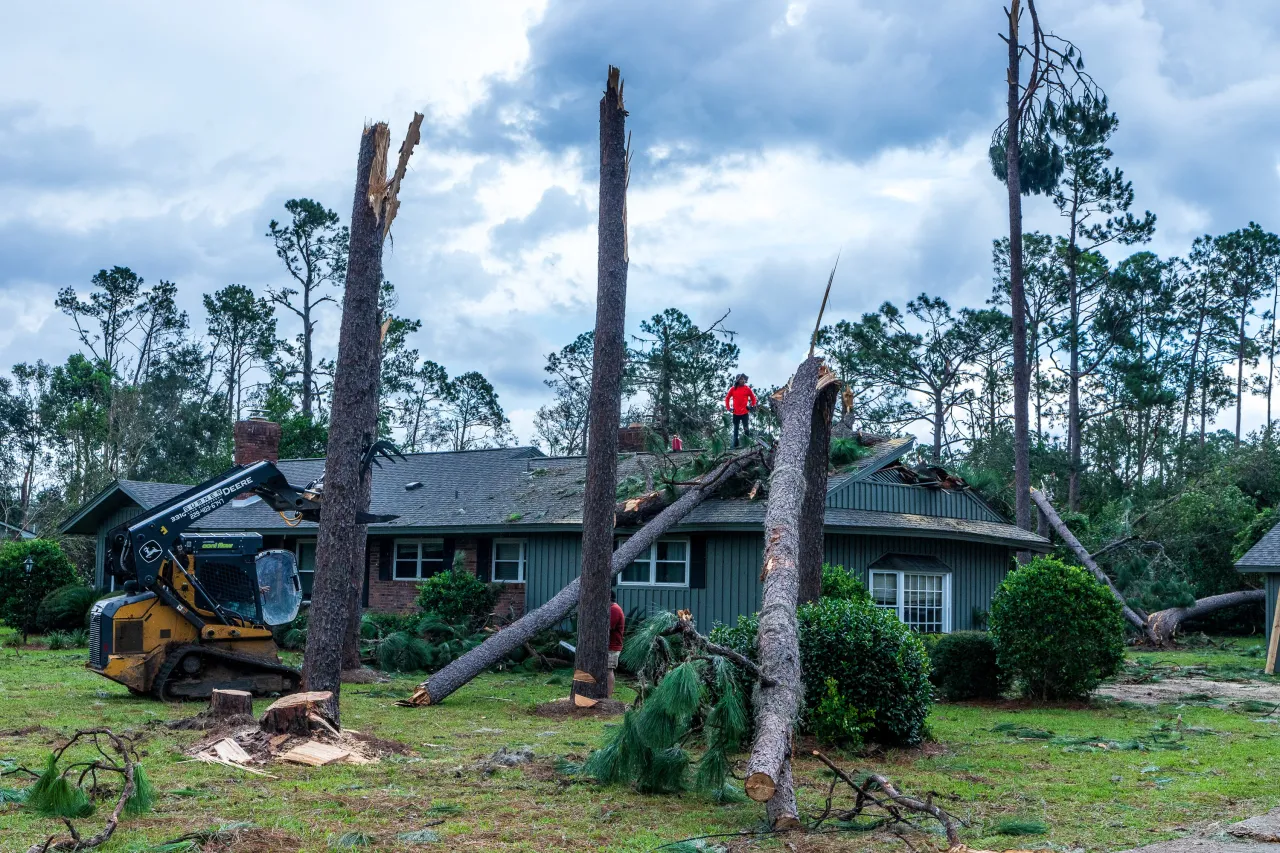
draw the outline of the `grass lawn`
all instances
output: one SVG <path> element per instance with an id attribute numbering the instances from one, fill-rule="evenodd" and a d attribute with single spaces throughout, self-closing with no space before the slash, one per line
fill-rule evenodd
<path id="1" fill-rule="evenodd" d="M 199 704 L 166 704 L 130 697 L 125 689 L 84 669 L 85 652 L 3 648 L 0 652 L 0 756 L 36 768 L 59 736 L 97 724 L 141 735 L 143 762 L 160 795 L 153 813 L 124 822 L 106 851 L 141 851 L 180 834 L 238 820 L 255 826 L 232 850 L 330 850 L 345 832 L 372 835 L 370 849 L 407 849 L 394 836 L 445 816 L 440 841 L 423 849 L 647 851 L 684 837 L 757 828 L 763 809 L 751 803 L 717 806 L 695 796 L 659 797 L 562 779 L 553 769 L 556 756 L 581 757 L 599 742 L 608 721 L 544 719 L 529 713 L 534 704 L 567 695 L 565 676 L 488 674 L 435 708 L 408 709 L 391 706 L 420 679 L 405 676 L 383 685 L 345 685 L 343 692 L 343 724 L 411 746 L 412 755 L 365 766 L 304 767 L 278 764 L 267 767 L 274 780 L 214 765 L 187 762 L 182 749 L 200 738 L 199 732 L 168 731 L 160 723 L 199 711 Z M 928 722 L 934 739 L 922 748 L 838 759 L 845 767 L 883 771 L 907 793 L 932 793 L 943 806 L 970 823 L 963 839 L 973 847 L 1117 850 L 1182 834 L 1201 823 L 1242 819 L 1280 803 L 1280 718 L 1251 708 L 1205 703 L 1147 707 L 1111 704 L 1035 707 L 1012 703 L 936 705 Z M 1261 673 L 1256 640 L 1221 648 L 1153 654 L 1148 662 Z M 0 848 L 19 849 L 61 830 L 55 821 L 37 818 L 15 805 L 0 805 Z M 908 849 L 881 832 L 844 832 L 787 839 L 795 851 Z M 804 812 L 820 811 L 831 776 L 815 761 L 801 761 L 796 768 Z M 475 766 L 502 746 L 533 746 L 535 763 L 487 775 Z M 1034 837 L 999 836 L 995 828 L 1010 817 L 1045 823 L 1049 831 Z M 1174 744 L 1182 749 L 1116 749 L 1136 740 L 1147 745 Z M 783 849 L 776 838 L 752 842 L 752 849 Z M 90 834 L 101 825 L 101 815 L 81 823 Z M 8 775 L 1 785 L 28 784 Z M 931 839 L 918 836 L 911 843 L 928 846 Z"/>

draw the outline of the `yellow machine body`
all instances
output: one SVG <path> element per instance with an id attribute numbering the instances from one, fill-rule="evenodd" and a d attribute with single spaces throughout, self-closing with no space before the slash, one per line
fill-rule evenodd
<path id="1" fill-rule="evenodd" d="M 299 683 L 298 673 L 282 663 L 270 629 L 241 619 L 239 624 L 223 624 L 214 610 L 202 605 L 193 584 L 195 556 L 186 556 L 186 572 L 167 559 L 160 570 L 160 587 L 172 594 L 172 604 L 152 590 L 103 600 L 95 604 L 91 617 L 89 667 L 138 694 L 150 694 L 162 698 L 198 698 L 208 696 L 213 688 L 242 689 L 261 695 L 294 691 Z"/>

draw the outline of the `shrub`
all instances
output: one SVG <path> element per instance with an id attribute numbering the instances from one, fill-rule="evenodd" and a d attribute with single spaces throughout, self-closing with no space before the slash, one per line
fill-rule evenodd
<path id="1" fill-rule="evenodd" d="M 91 587 L 78 583 L 72 583 L 57 588 L 47 594 L 40 602 L 37 608 L 34 625 L 35 629 L 45 632 L 56 630 L 66 631 L 84 627 L 87 623 L 89 611 L 95 601 L 101 596 L 100 592 Z"/>
<path id="2" fill-rule="evenodd" d="M 810 714 L 811 730 L 820 742 L 856 750 L 863 746 L 866 732 L 874 725 L 874 710 L 860 710 L 840 694 L 835 677 L 828 676 L 825 680 L 825 694 Z"/>
<path id="3" fill-rule="evenodd" d="M 447 571 L 438 573 L 420 584 L 417 605 L 425 613 L 433 613 L 452 625 L 470 628 L 479 626 L 492 611 L 498 595 L 498 585 L 486 583 L 470 572 L 454 567 Z"/>
<path id="4" fill-rule="evenodd" d="M 870 600 L 869 593 L 861 580 L 851 573 L 845 570 L 843 566 L 824 563 L 822 569 L 821 596 L 825 598 L 831 598 L 845 600 Z"/>
<path id="5" fill-rule="evenodd" d="M 35 628 L 38 607 L 44 597 L 54 590 L 74 583 L 76 579 L 74 567 L 56 543 L 43 539 L 22 540 L 0 544 L 0 621 L 21 631 L 29 631 Z M 24 563 L 29 555 L 33 562 L 31 576 L 27 576 Z"/>
<path id="6" fill-rule="evenodd" d="M 1118 601 L 1084 569 L 1068 566 L 1053 558 L 1040 557 L 1009 574 L 998 589 L 991 605 L 990 623 L 999 665 L 1015 679 L 1024 696 L 1043 699 L 1081 698 L 1121 668 L 1124 652 L 1124 626 Z"/>
<path id="7" fill-rule="evenodd" d="M 418 614 L 403 614 L 367 612 L 361 617 L 361 640 L 379 640 L 397 632 L 412 632 L 422 617 Z"/>
<path id="8" fill-rule="evenodd" d="M 867 737 L 885 745 L 913 745 L 923 739 L 932 690 L 928 680 L 929 662 L 920 639 L 892 613 L 874 606 L 867 600 L 826 599 L 799 608 L 801 665 L 806 707 L 801 723 L 804 731 L 813 732 L 814 713 L 827 695 L 827 678 L 833 679 L 840 699 L 869 723 Z M 740 617 L 736 625 L 715 627 L 712 639 L 754 659 L 759 616 Z"/>
<path id="9" fill-rule="evenodd" d="M 938 636 L 928 653 L 934 668 L 931 679 L 945 698 L 951 701 L 961 701 L 971 699 L 996 699 L 1008 689 L 1008 678 L 998 664 L 995 642 L 989 633 L 976 631 L 963 631 Z"/>

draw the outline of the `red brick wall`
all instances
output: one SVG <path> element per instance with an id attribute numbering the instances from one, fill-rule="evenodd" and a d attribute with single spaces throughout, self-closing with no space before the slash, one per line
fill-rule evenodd
<path id="1" fill-rule="evenodd" d="M 369 572 L 369 609 L 374 611 L 396 613 L 411 613 L 415 610 L 418 591 L 418 582 L 399 580 L 380 580 L 379 573 L 380 554 L 383 547 L 393 548 L 394 537 L 372 537 L 368 540 L 367 553 Z M 525 584 L 500 584 L 500 593 L 493 612 L 500 623 L 504 624 L 522 616 L 525 611 Z M 477 540 L 470 536 L 455 539 L 455 550 L 463 554 L 463 564 L 466 571 L 475 573 L 477 563 Z"/>
<path id="2" fill-rule="evenodd" d="M 418 583 L 413 581 L 399 580 L 380 580 L 379 571 L 380 554 L 383 547 L 393 548 L 394 539 L 390 537 L 370 537 L 367 542 L 366 554 L 369 570 L 369 610 L 391 613 L 413 613 L 418 592 Z"/>
<path id="3" fill-rule="evenodd" d="M 274 462 L 279 460 L 279 447 L 282 429 L 280 424 L 263 420 L 245 420 L 234 423 L 234 464 L 245 465 L 265 460 Z"/>

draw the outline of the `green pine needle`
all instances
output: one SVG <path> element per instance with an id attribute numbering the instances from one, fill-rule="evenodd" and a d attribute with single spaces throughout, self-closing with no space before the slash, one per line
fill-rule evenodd
<path id="1" fill-rule="evenodd" d="M 432 816 L 439 816 L 459 814 L 463 811 L 462 807 L 455 804 L 441 804 L 430 807 L 425 813 Z"/>
<path id="2" fill-rule="evenodd" d="M 1049 832 L 1049 826 L 1042 821 L 1032 819 L 1014 818 L 1006 818 L 997 823 L 991 833 L 996 835 L 1017 836 L 1041 835 Z"/>
<path id="3" fill-rule="evenodd" d="M 690 758 L 686 751 L 678 747 L 674 747 L 655 752 L 648 763 L 642 767 L 636 778 L 636 790 L 642 793 L 680 793 L 688 789 L 688 770 Z"/>
<path id="4" fill-rule="evenodd" d="M 149 812 L 154 805 L 156 793 L 141 764 L 134 764 L 134 779 L 135 791 L 125 804 L 124 815 L 129 816 L 137 816 Z"/>
<path id="5" fill-rule="evenodd" d="M 402 842 L 414 844 L 424 844 L 437 842 L 441 840 L 439 834 L 430 829 L 423 829 L 421 830 L 401 833 L 396 836 L 397 840 Z"/>
<path id="6" fill-rule="evenodd" d="M 0 804 L 17 803 L 22 803 L 25 801 L 27 794 L 26 790 L 4 787 L 0 787 Z"/>
<path id="7" fill-rule="evenodd" d="M 56 757 L 51 753 L 46 762 L 45 768 L 36 782 L 28 791 L 25 804 L 38 814 L 48 817 L 58 817 L 71 819 L 88 817 L 94 812 L 94 806 L 88 795 L 84 790 L 65 779 L 58 770 Z"/>
<path id="8" fill-rule="evenodd" d="M 370 846 L 374 840 L 372 836 L 366 833 L 353 831 L 344 833 L 336 838 L 330 838 L 328 845 L 331 849 L 340 849 Z"/>
<path id="9" fill-rule="evenodd" d="M 625 668 L 634 672 L 638 671 L 646 665 L 652 653 L 654 642 L 675 624 L 676 616 L 669 611 L 659 611 L 644 620 L 630 638 L 625 641 L 620 661 Z"/>

